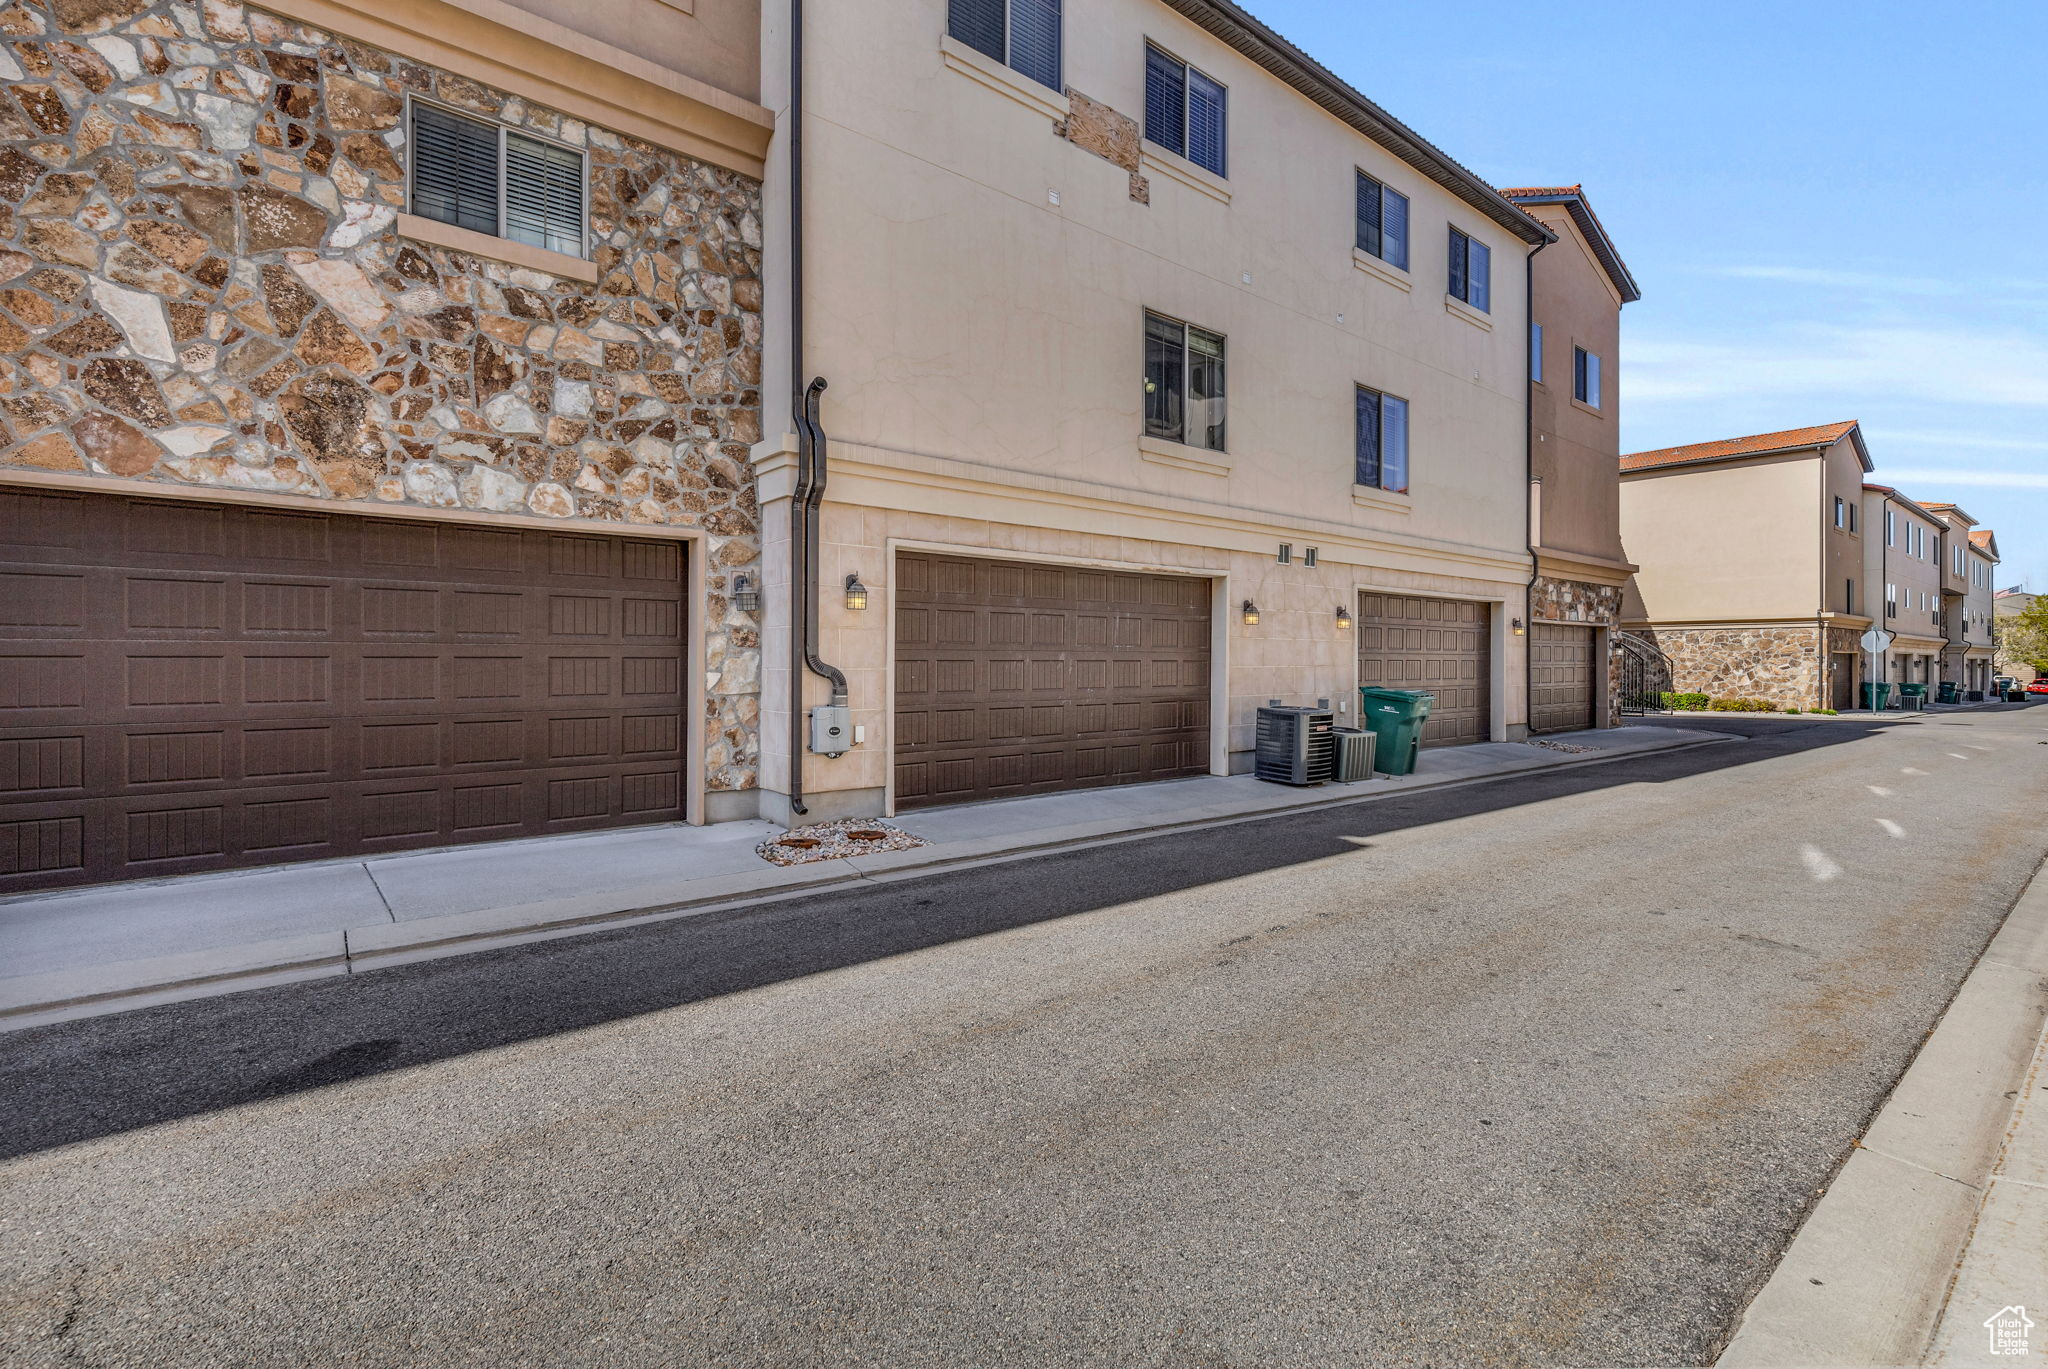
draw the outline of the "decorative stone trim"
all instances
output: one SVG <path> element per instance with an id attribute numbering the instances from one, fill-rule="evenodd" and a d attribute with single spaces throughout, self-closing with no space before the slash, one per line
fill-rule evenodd
<path id="1" fill-rule="evenodd" d="M 1704 693 L 1718 697 L 1760 698 L 1780 708 L 1812 708 L 1825 706 L 1819 632 L 1813 625 L 1651 628 L 1638 629 L 1671 659 L 1674 691 Z M 1836 652 L 1855 650 L 1855 635 L 1847 630 L 1831 629 L 1827 644 Z"/>
<path id="2" fill-rule="evenodd" d="M 1619 587 L 1539 575 L 1530 589 L 1529 612 L 1532 620 L 1565 623 L 1582 623 L 1589 626 L 1612 627 L 1619 624 L 1623 594 Z"/>

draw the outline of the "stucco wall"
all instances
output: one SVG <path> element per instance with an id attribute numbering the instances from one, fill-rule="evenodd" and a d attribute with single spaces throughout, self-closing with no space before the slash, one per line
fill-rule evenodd
<path id="1" fill-rule="evenodd" d="M 1544 327 L 1542 380 L 1531 385 L 1532 465 L 1542 483 L 1542 546 L 1615 560 L 1626 560 L 1619 532 L 1619 480 L 1621 376 L 1619 333 L 1621 306 L 1607 278 L 1564 206 L 1540 205 L 1529 209 L 1560 238 L 1533 258 L 1534 321 Z M 1597 412 L 1574 402 L 1574 347 L 1583 347 L 1600 356 L 1602 368 L 1601 404 Z"/>
<path id="2" fill-rule="evenodd" d="M 1620 492 L 1621 539 L 1640 569 L 1634 579 L 1645 619 L 1661 624 L 1811 617 L 1816 614 L 1821 571 L 1820 474 L 1811 456 L 1668 469 L 1625 477 Z"/>
<path id="3" fill-rule="evenodd" d="M 0 468 L 70 480 L 119 479 L 171 494 L 270 494 L 336 501 L 368 511 L 395 506 L 691 530 L 705 538 L 706 783 L 713 789 L 751 789 L 756 768 L 757 628 L 726 605 L 730 573 L 758 561 L 759 536 L 748 445 L 760 437 L 759 185 L 743 176 L 623 138 L 395 55 L 218 0 L 38 0 L 0 12 L 15 99 L 0 124 Z M 404 203 L 402 96 L 411 91 L 588 148 L 597 281 L 594 285 L 399 238 L 394 224 Z"/>
<path id="4" fill-rule="evenodd" d="M 759 92 L 761 5 L 755 0 L 547 0 L 503 0 L 508 5 L 565 26 L 750 100 Z"/>
<path id="5" fill-rule="evenodd" d="M 1862 544 L 1864 581 L 1869 595 L 1863 611 L 1890 631 L 1910 639 L 1941 639 L 1945 633 L 1934 615 L 1942 603 L 1941 535 L 1947 530 L 1941 521 L 1923 516 L 1881 492 L 1869 489 L 1863 492 Z M 1918 528 L 1925 544 L 1920 555 L 1910 554 L 1908 527 Z M 1897 588 L 1897 613 L 1886 615 L 1885 587 L 1889 583 Z M 1888 545 L 1885 533 L 1885 510 L 1892 514 L 1895 538 Z"/>

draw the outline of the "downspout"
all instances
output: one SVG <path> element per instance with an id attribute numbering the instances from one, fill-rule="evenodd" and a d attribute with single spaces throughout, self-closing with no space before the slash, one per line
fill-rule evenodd
<path id="1" fill-rule="evenodd" d="M 1533 687 L 1534 589 L 1539 576 L 1536 539 L 1533 411 L 1535 354 L 1535 331 L 1533 315 L 1533 258 L 1550 244 L 1546 241 L 1535 245 L 1525 258 L 1525 364 L 1523 369 L 1525 389 L 1525 538 L 1531 563 L 1525 593 L 1526 632 L 1524 654 L 1525 695 L 1524 699 L 1525 733 L 1533 731 Z"/>
<path id="2" fill-rule="evenodd" d="M 789 802 L 792 815 L 804 816 L 803 759 L 808 741 L 804 700 L 805 669 L 831 682 L 833 705 L 844 705 L 848 696 L 844 674 L 821 660 L 818 653 L 819 625 L 816 573 L 819 540 L 817 516 L 825 488 L 825 439 L 817 417 L 819 398 L 827 383 L 823 377 L 805 381 L 804 314 L 803 38 L 804 0 L 790 0 L 790 87 L 789 98 L 790 322 L 793 416 L 797 437 L 797 463 L 791 506 L 791 657 L 789 714 Z"/>

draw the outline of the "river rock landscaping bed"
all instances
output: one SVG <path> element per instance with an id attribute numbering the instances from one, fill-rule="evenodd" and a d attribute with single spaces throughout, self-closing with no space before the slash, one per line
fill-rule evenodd
<path id="1" fill-rule="evenodd" d="M 910 850 L 930 845 L 929 841 L 886 822 L 864 819 L 851 819 L 809 825 L 788 830 L 757 845 L 756 852 L 766 861 L 785 866 L 892 851 Z"/>

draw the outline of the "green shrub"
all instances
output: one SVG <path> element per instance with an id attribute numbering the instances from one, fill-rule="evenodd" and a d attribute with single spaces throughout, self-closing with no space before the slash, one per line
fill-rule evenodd
<path id="1" fill-rule="evenodd" d="M 1709 703 L 1709 695 L 1699 692 L 1666 692 L 1661 695 L 1661 705 L 1668 709 L 1697 711 L 1706 709 Z"/>
<path id="2" fill-rule="evenodd" d="M 1776 711 L 1775 705 L 1761 699 L 1737 697 L 1712 699 L 1706 706 L 1711 711 L 1734 712 L 1763 712 Z"/>
<path id="3" fill-rule="evenodd" d="M 1833 716 L 1839 716 L 1839 710 L 1830 707 L 1812 709 L 1812 713 Z"/>
<path id="4" fill-rule="evenodd" d="M 1782 711 L 1788 715 L 1798 715 L 1803 711 L 1797 707 L 1789 707 Z"/>

